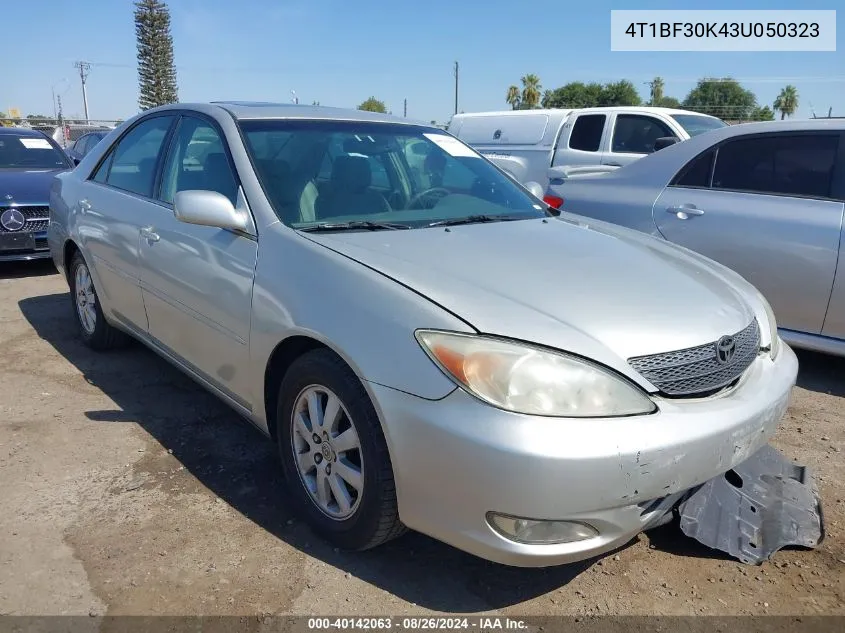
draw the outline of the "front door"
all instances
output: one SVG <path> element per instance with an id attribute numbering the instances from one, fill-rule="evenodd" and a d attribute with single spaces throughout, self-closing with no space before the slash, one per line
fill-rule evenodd
<path id="1" fill-rule="evenodd" d="M 653 152 L 656 139 L 677 135 L 667 124 L 656 117 L 644 114 L 636 114 L 618 113 L 613 115 L 610 124 L 612 128 L 609 146 L 602 157 L 602 164 L 620 167 L 631 163 Z"/>
<path id="2" fill-rule="evenodd" d="M 844 203 L 831 198 L 831 185 L 839 134 L 780 133 L 764 135 L 749 135 L 730 140 L 693 160 L 658 198 L 653 208 L 654 221 L 666 239 L 696 251 L 733 269 L 760 290 L 770 303 L 782 328 L 815 334 L 821 333 L 831 293 L 838 256 Z"/>
<path id="3" fill-rule="evenodd" d="M 192 116 L 183 116 L 178 123 L 163 170 L 158 212 L 141 231 L 141 288 L 149 322 L 149 332 L 155 341 L 245 408 L 250 409 L 248 363 L 252 292 L 258 245 L 256 236 L 213 227 L 188 224 L 175 219 L 172 206 L 176 192 L 186 190 L 211 190 L 225 195 L 237 206 L 246 207 L 223 135 L 210 120 Z"/>

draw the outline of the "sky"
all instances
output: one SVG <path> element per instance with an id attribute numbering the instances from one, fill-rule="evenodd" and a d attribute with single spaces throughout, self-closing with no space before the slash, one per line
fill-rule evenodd
<path id="1" fill-rule="evenodd" d="M 538 75 L 545 90 L 573 81 L 633 81 L 645 100 L 648 96 L 647 81 L 657 75 L 665 78 L 665 95 L 682 99 L 702 76 L 731 76 L 756 93 L 760 105 L 771 105 L 780 89 L 789 82 L 797 87 L 801 102 L 796 117 L 845 113 L 845 36 L 838 35 L 837 52 L 689 52 L 611 52 L 610 47 L 610 9 L 835 9 L 839 0 L 782 0 L 718 2 L 693 1 L 565 2 L 561 0 L 426 0 L 421 2 L 372 0 L 169 0 L 180 101 L 247 100 L 291 102 L 294 90 L 300 102 L 353 108 L 372 95 L 383 101 L 394 114 L 402 115 L 405 98 L 408 118 L 446 123 L 454 110 L 454 61 L 459 63 L 459 110 L 468 112 L 507 109 L 506 90 L 528 72 Z M 52 90 L 61 96 L 65 116 L 83 115 L 80 79 L 73 61 L 86 60 L 92 64 L 87 82 L 90 119 L 126 119 L 138 111 L 136 52 L 132 0 L 41 0 L 38 19 L 27 29 L 27 11 L 3 32 L 5 57 L 0 74 L 0 111 L 18 107 L 23 114 L 53 115 Z M 845 8 L 837 13 L 837 34 L 845 33 Z"/>

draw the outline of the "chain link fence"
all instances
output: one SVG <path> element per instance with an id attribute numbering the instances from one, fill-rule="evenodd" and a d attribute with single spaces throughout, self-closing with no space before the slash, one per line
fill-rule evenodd
<path id="1" fill-rule="evenodd" d="M 96 120 L 92 119 L 86 120 L 59 118 L 55 119 L 43 118 L 2 118 L 0 122 L 0 126 L 7 127 L 18 127 L 39 130 L 54 139 L 61 147 L 68 149 L 78 138 L 90 132 L 114 129 L 123 121 L 119 120 Z"/>

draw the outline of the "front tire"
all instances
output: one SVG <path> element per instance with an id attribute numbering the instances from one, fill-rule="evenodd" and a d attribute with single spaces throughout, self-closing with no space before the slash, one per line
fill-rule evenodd
<path id="1" fill-rule="evenodd" d="M 103 351 L 119 347 L 126 343 L 127 339 L 126 335 L 109 324 L 103 314 L 90 271 L 81 253 L 77 252 L 73 256 L 69 270 L 69 281 L 73 311 L 82 338 L 86 345 L 95 350 Z"/>
<path id="2" fill-rule="evenodd" d="M 376 412 L 359 379 L 341 359 L 326 348 L 305 353 L 291 365 L 280 386 L 277 415 L 277 441 L 288 491 L 301 515 L 315 533 L 340 548 L 359 551 L 375 547 L 404 533 L 405 528 L 399 519 L 393 471 L 386 444 Z"/>

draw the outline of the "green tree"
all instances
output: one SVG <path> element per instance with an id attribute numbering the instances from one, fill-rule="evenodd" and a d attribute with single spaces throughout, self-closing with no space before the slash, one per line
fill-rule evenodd
<path id="1" fill-rule="evenodd" d="M 553 108 L 579 108 L 596 106 L 601 98 L 602 86 L 597 83 L 584 84 L 583 82 L 572 82 L 548 92 L 548 98 L 544 97 L 544 107 Z"/>
<path id="2" fill-rule="evenodd" d="M 775 119 L 775 115 L 771 108 L 767 106 L 762 106 L 764 107 L 759 107 L 754 110 L 751 115 L 751 120 L 756 121 L 770 121 Z"/>
<path id="3" fill-rule="evenodd" d="M 658 107 L 675 108 L 681 108 L 681 102 L 677 99 L 673 97 L 664 96 L 659 102 L 653 105 Z"/>
<path id="4" fill-rule="evenodd" d="M 506 102 L 511 106 L 513 110 L 517 110 L 519 108 L 521 100 L 521 94 L 519 88 L 515 85 L 511 85 L 508 89 L 506 95 Z"/>
<path id="5" fill-rule="evenodd" d="M 782 121 L 787 116 L 792 116 L 798 108 L 799 102 L 798 90 L 792 85 L 788 85 L 781 90 L 773 104 L 774 110 L 780 112 Z"/>
<path id="6" fill-rule="evenodd" d="M 696 87 L 692 89 L 682 103 L 685 108 L 724 119 L 741 120 L 748 120 L 757 108 L 757 99 L 753 92 L 744 88 L 735 80 L 731 78 L 704 78 L 698 81 Z"/>
<path id="7" fill-rule="evenodd" d="M 381 113 L 387 113 L 387 109 L 384 103 L 372 96 L 366 100 L 359 105 L 357 109 L 359 110 L 366 111 Z"/>
<path id="8" fill-rule="evenodd" d="M 540 104 L 541 94 L 541 86 L 539 77 L 534 74 L 527 74 L 521 78 L 523 87 L 520 106 L 525 109 L 531 109 L 535 108 Z"/>
<path id="9" fill-rule="evenodd" d="M 662 102 L 665 97 L 664 93 L 665 87 L 665 83 L 662 77 L 657 76 L 649 83 L 650 89 L 650 97 L 648 105 L 653 106 L 662 106 Z"/>
<path id="10" fill-rule="evenodd" d="M 134 13 L 137 48 L 139 86 L 139 106 L 143 110 L 178 101 L 177 80 L 174 62 L 173 43 L 170 27 L 170 15 L 166 4 L 160 0 L 136 0 Z"/>
<path id="11" fill-rule="evenodd" d="M 641 105 L 642 101 L 640 96 L 632 82 L 626 80 L 622 80 L 617 82 L 604 85 L 601 92 L 598 105 L 603 106 L 637 106 Z"/>

